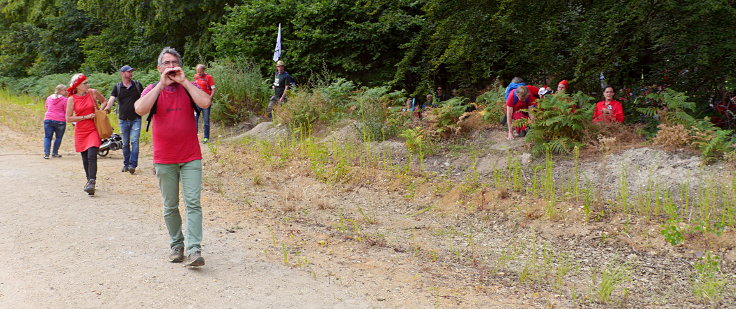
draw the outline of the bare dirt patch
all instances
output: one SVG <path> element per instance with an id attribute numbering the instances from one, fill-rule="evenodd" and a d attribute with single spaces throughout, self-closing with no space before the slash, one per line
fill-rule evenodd
<path id="1" fill-rule="evenodd" d="M 266 226 L 272 233 L 266 252 L 268 256 L 321 277 L 333 278 L 353 287 L 363 287 L 367 297 L 391 306 L 404 299 L 416 304 L 469 307 L 523 306 L 542 307 L 606 307 L 612 305 L 627 307 L 703 307 L 736 305 L 733 286 L 735 232 L 727 226 L 717 234 L 686 234 L 687 241 L 677 246 L 667 243 L 661 233 L 661 224 L 641 216 L 619 215 L 611 211 L 588 221 L 580 202 L 563 199 L 552 206 L 543 198 L 514 190 L 493 188 L 494 170 L 509 168 L 507 163 L 518 159 L 526 177 L 533 168 L 545 162 L 525 153 L 526 145 L 520 140 L 506 142 L 501 131 L 485 130 L 435 156 L 426 159 L 423 173 L 415 173 L 420 164 L 413 164 L 410 173 L 396 172 L 411 159 L 395 150 L 390 163 L 374 169 L 358 163 L 347 167 L 350 177 L 335 181 L 316 177 L 314 161 L 275 148 L 266 156 L 254 146 L 219 145 L 209 158 L 211 173 L 232 174 L 234 178 L 223 178 L 221 182 L 239 185 L 217 187 L 224 204 L 236 204 L 243 210 L 226 217 L 240 225 L 249 222 Z M 601 191 L 618 186 L 622 168 L 626 169 L 630 188 L 635 190 L 652 179 L 664 180 L 662 187 L 673 188 L 694 182 L 700 174 L 731 175 L 720 166 L 701 166 L 693 156 L 649 148 L 628 148 L 604 157 L 579 159 L 580 183 L 585 183 L 586 178 L 602 182 Z M 721 268 L 729 283 L 717 301 L 711 302 L 694 298 L 691 283 L 695 274 L 693 265 L 707 250 L 723 257 Z M 606 299 L 601 296 L 602 276 L 617 269 L 624 273 L 624 278 Z M 555 157 L 555 176 L 560 187 L 573 166 L 572 158 Z M 602 211 L 611 206 L 604 200 L 595 203 Z M 610 166 L 604 173 L 599 169 L 602 165 Z M 602 194 L 601 199 L 616 199 Z M 398 144 L 391 140 L 384 145 Z"/>

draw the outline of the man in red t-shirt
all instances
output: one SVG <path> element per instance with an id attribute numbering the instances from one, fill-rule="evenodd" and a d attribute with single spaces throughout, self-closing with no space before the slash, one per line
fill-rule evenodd
<path id="1" fill-rule="evenodd" d="M 199 108 L 208 108 L 211 104 L 211 97 L 194 83 L 188 81 L 183 70 L 181 57 L 177 51 L 166 46 L 158 57 L 158 70 L 161 74 L 158 82 L 147 86 L 143 91 L 140 98 L 134 104 L 136 113 L 140 115 L 155 113 L 152 118 L 153 128 L 152 136 L 154 165 L 164 203 L 164 218 L 169 233 L 171 253 L 168 259 L 172 262 L 182 262 L 184 258 L 184 236 L 182 232 L 182 219 L 179 212 L 179 187 L 181 182 L 181 189 L 187 212 L 186 217 L 187 222 L 186 237 L 189 266 L 204 266 L 204 259 L 201 255 L 202 223 L 202 211 L 200 201 L 202 177 L 201 151 L 197 136 L 196 124 L 194 120 L 194 108 L 192 101 Z"/>
<path id="2" fill-rule="evenodd" d="M 508 130 L 507 139 L 514 139 L 514 130 L 512 130 L 512 124 L 514 120 L 525 118 L 530 118 L 529 114 L 521 110 L 532 108 L 536 106 L 536 102 L 537 98 L 531 94 L 529 88 L 526 86 L 519 86 L 515 89 L 511 90 L 508 97 L 507 96 L 506 105 L 507 124 Z M 515 133 L 520 136 L 524 136 L 526 132 L 526 127 L 520 127 L 522 128 L 517 128 Z"/>
<path id="3" fill-rule="evenodd" d="M 196 67 L 196 72 L 197 72 L 194 76 L 194 82 L 204 91 L 209 95 L 211 99 L 214 97 L 215 89 L 215 84 L 212 76 L 205 72 L 206 67 L 202 64 L 198 64 Z M 197 126 L 197 132 L 198 130 L 198 125 L 200 116 L 204 117 L 203 118 L 204 130 L 204 137 L 203 142 L 206 143 L 208 142 L 210 133 L 210 107 L 203 109 L 197 114 L 196 120 Z"/>

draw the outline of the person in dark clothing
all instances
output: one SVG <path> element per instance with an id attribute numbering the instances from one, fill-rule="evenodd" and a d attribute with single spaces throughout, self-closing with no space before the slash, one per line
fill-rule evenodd
<path id="1" fill-rule="evenodd" d="M 276 64 L 277 71 L 275 75 L 274 82 L 272 86 L 274 90 L 274 95 L 270 98 L 269 103 L 267 109 L 267 117 L 271 118 L 271 115 L 274 105 L 279 104 L 285 103 L 287 99 L 286 94 L 288 90 L 293 83 L 293 79 L 285 69 L 285 63 L 279 59 Z"/>
<path id="2" fill-rule="evenodd" d="M 124 65 L 120 70 L 122 81 L 113 87 L 110 97 L 103 110 L 109 111 L 117 99 L 119 105 L 118 110 L 119 124 L 122 136 L 124 158 L 122 172 L 127 172 L 134 174 L 138 164 L 139 148 L 139 142 L 141 126 L 141 117 L 135 112 L 134 103 L 140 98 L 143 88 L 139 82 L 132 79 L 134 69 L 128 65 Z"/>

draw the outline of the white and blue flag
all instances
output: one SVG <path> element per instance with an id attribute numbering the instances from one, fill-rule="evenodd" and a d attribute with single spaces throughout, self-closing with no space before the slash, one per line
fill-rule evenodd
<path id="1" fill-rule="evenodd" d="M 278 61 L 281 55 L 281 24 L 279 24 L 277 40 L 276 43 L 273 56 L 273 61 Z"/>

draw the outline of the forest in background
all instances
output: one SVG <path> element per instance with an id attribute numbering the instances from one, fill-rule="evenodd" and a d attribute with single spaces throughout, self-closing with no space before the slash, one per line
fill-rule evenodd
<path id="1" fill-rule="evenodd" d="M 700 1 L 672 1 L 650 0 L 622 1 L 546 1 L 541 4 L 515 0 L 490 1 L 388 0 L 284 0 L 132 1 L 110 0 L 4 0 L 0 2 L 0 76 L 8 78 L 38 77 L 55 73 L 92 72 L 112 73 L 125 63 L 140 69 L 154 69 L 156 56 L 162 47 L 171 46 L 182 52 L 187 66 L 216 61 L 244 61 L 257 66 L 264 77 L 273 68 L 272 55 L 279 22 L 283 32 L 283 57 L 288 69 L 299 81 L 324 72 L 368 86 L 387 86 L 414 94 L 426 93 L 440 84 L 448 89 L 457 88 L 467 94 L 478 94 L 496 81 L 506 82 L 515 75 L 538 84 L 553 84 L 562 79 L 569 80 L 573 91 L 599 92 L 601 72 L 605 77 L 605 82 L 623 88 L 663 85 L 694 96 L 699 105 L 733 92 L 736 67 L 736 10 L 730 0 Z"/>

